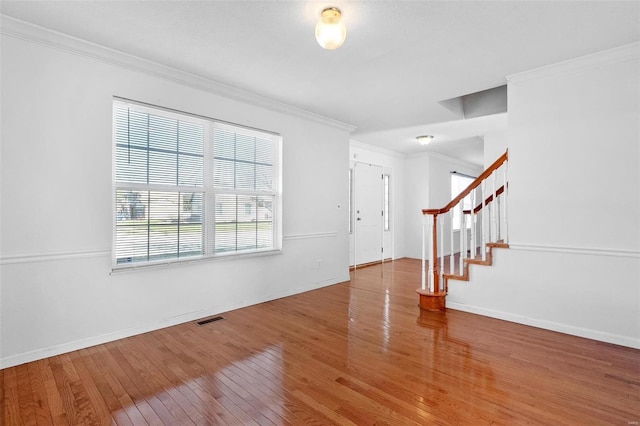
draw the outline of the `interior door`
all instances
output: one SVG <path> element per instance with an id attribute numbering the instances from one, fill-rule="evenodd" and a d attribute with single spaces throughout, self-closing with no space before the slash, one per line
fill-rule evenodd
<path id="1" fill-rule="evenodd" d="M 355 264 L 358 265 L 382 260 L 382 229 L 383 224 L 382 209 L 382 177 L 383 171 L 381 166 L 364 163 L 354 163 L 354 230 Z"/>

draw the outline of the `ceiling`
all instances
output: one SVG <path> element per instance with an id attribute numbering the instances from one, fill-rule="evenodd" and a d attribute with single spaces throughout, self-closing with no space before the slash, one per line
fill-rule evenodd
<path id="1" fill-rule="evenodd" d="M 300 1 L 17 1 L 3 0 L 0 4 L 2 14 L 29 22 L 229 85 L 356 126 L 352 139 L 405 153 L 419 152 L 423 150 L 415 141 L 417 134 L 434 134 L 438 138 L 427 148 L 461 158 L 477 162 L 482 149 L 482 132 L 506 127 L 506 114 L 464 120 L 461 114 L 443 106 L 442 101 L 504 85 L 506 76 L 640 40 L 640 1 Z M 342 47 L 334 51 L 322 50 L 314 40 L 314 27 L 322 9 L 328 6 L 340 7 L 347 30 L 347 39 Z"/>

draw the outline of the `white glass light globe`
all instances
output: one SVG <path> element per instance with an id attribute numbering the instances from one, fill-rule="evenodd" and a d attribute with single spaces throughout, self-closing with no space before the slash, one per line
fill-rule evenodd
<path id="1" fill-rule="evenodd" d="M 315 33 L 316 39 L 321 47 L 328 50 L 333 50 L 338 48 L 344 43 L 346 36 L 346 26 L 341 20 L 341 12 L 336 8 L 327 8 L 322 12 L 321 19 L 316 26 Z"/>

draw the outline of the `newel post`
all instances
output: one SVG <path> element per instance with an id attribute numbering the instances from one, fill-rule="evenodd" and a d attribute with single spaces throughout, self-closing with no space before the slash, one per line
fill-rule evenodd
<path id="1" fill-rule="evenodd" d="M 437 235 L 437 214 L 434 214 L 432 222 L 431 245 L 430 257 L 429 264 L 429 273 L 431 279 L 431 283 L 430 290 L 435 293 L 440 291 L 440 279 L 437 260 L 438 258 Z"/>
<path id="2" fill-rule="evenodd" d="M 419 305 L 421 309 L 432 311 L 444 311 L 446 308 L 446 291 L 442 291 L 440 287 L 440 272 L 438 266 L 438 249 L 437 218 L 440 210 L 423 210 L 423 214 L 427 222 L 423 224 L 422 253 L 422 287 L 416 290 L 419 295 Z M 425 247 L 428 242 L 429 246 L 429 254 L 428 271 L 425 271 L 425 262 L 426 252 Z M 427 238 L 427 228 L 430 228 L 430 238 Z"/>

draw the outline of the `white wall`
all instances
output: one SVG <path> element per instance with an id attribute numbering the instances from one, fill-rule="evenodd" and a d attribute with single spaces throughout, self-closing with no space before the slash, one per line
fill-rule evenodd
<path id="1" fill-rule="evenodd" d="M 421 258 L 422 254 L 422 228 L 423 220 L 422 209 L 429 208 L 438 208 L 429 204 L 429 157 L 426 155 L 413 155 L 406 158 L 404 171 L 405 177 L 405 211 L 404 220 L 405 246 L 405 256 L 411 258 Z"/>
<path id="2" fill-rule="evenodd" d="M 171 70 L 3 19 L 2 52 L 1 208 L 0 301 L 0 366 L 5 367 L 303 291 L 348 280 L 347 183 L 349 130 L 347 126 Z M 283 252 L 277 255 L 198 262 L 110 274 L 112 233 L 112 99 L 113 95 L 281 133 L 283 140 Z M 217 94 L 225 91 L 234 96 Z"/>
<path id="3" fill-rule="evenodd" d="M 508 139 L 507 130 L 502 131 L 498 131 L 485 134 L 483 138 L 484 142 L 484 169 L 486 169 L 506 151 L 508 147 Z"/>
<path id="4" fill-rule="evenodd" d="M 640 46 L 638 43 L 522 74 L 509 78 L 509 222 L 511 250 L 499 250 L 492 268 L 472 266 L 470 283 L 450 283 L 449 306 L 587 337 L 640 348 L 640 96 Z"/>
<path id="5" fill-rule="evenodd" d="M 405 183 L 403 169 L 404 155 L 396 152 L 351 140 L 350 145 L 350 165 L 352 169 L 355 162 L 367 163 L 382 166 L 384 174 L 390 175 L 390 231 L 384 231 L 383 242 L 385 257 L 395 259 L 404 257 L 404 193 Z M 354 235 L 350 234 L 350 240 L 349 259 L 350 265 L 354 265 Z"/>
<path id="6" fill-rule="evenodd" d="M 482 172 L 482 168 L 458 160 L 433 153 L 426 153 L 408 157 L 405 161 L 405 256 L 412 258 L 422 258 L 422 226 L 423 220 L 422 209 L 432 209 L 444 207 L 451 199 L 451 193 L 450 172 L 454 170 L 466 174 L 476 176 Z M 445 255 L 450 252 L 450 241 L 445 237 Z M 449 228 L 445 228 L 445 235 L 449 235 Z M 459 237 L 455 236 L 458 242 Z"/>

